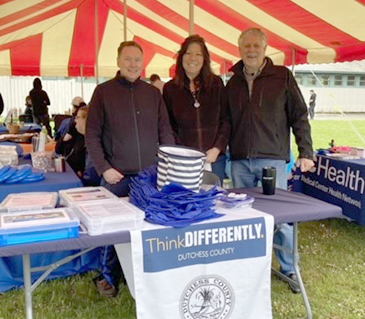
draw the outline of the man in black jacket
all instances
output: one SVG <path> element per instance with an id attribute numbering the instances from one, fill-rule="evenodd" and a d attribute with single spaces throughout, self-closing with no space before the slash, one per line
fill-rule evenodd
<path id="1" fill-rule="evenodd" d="M 314 115 L 315 111 L 314 111 L 316 103 L 316 92 L 315 94 L 314 90 L 310 90 L 309 108 L 309 111 L 310 119 L 314 120 L 312 119 L 314 119 Z"/>
<path id="2" fill-rule="evenodd" d="M 277 172 L 276 187 L 287 189 L 286 163 L 290 158 L 290 130 L 291 128 L 298 144 L 299 155 L 298 164 L 303 172 L 307 171 L 314 165 L 312 143 L 306 105 L 292 73 L 286 67 L 273 65 L 273 61 L 265 56 L 267 44 L 266 35 L 260 29 L 252 28 L 241 33 L 239 40 L 239 47 L 242 60 L 232 67 L 234 74 L 228 83 L 226 89 L 232 124 L 231 136 L 229 145 L 232 161 L 232 179 L 235 187 L 256 187 L 262 178 L 262 169 L 268 166 L 275 167 Z M 279 225 L 274 237 L 274 242 L 290 249 L 293 249 L 293 226 L 287 224 Z M 293 255 L 287 252 L 277 250 L 276 254 L 283 273 L 296 281 L 295 271 L 293 265 Z M 294 292 L 300 292 L 299 288 L 295 285 L 289 285 Z"/>
<path id="3" fill-rule="evenodd" d="M 143 68 L 143 51 L 140 45 L 134 41 L 122 42 L 118 49 L 117 64 L 120 69 L 115 78 L 98 86 L 95 90 L 91 100 L 86 129 L 86 147 L 98 173 L 102 176 L 101 184 L 118 196 L 128 196 L 130 179 L 143 169 L 155 163 L 158 148 L 158 144 L 175 144 L 166 108 L 160 93 L 156 88 L 140 79 Z M 116 295 L 120 273 L 117 268 L 119 266 L 113 246 L 108 246 L 105 250 L 103 257 L 103 264 L 102 275 L 95 281 L 100 293 L 106 295 Z"/>

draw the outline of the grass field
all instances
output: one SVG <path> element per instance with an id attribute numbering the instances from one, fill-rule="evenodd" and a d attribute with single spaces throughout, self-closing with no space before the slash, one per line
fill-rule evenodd
<path id="1" fill-rule="evenodd" d="M 315 319 L 354 319 L 365 318 L 365 228 L 349 221 L 336 219 L 316 222 L 300 223 L 299 228 L 299 237 L 302 274 Z M 121 292 L 116 298 L 106 299 L 98 295 L 92 282 L 95 272 L 52 281 L 41 284 L 34 293 L 34 311 L 36 319 L 69 319 L 73 318 L 92 319 L 136 319 L 135 304 L 129 293 L 128 288 L 123 286 Z M 316 120 L 311 122 L 313 139 L 315 148 L 327 148 L 330 140 L 334 139 L 337 145 L 346 145 L 365 146 L 361 140 L 346 121 L 330 120 Z M 274 276 L 272 276 L 272 291 L 273 313 L 275 319 L 283 318 L 292 319 L 307 318 L 301 295 L 292 293 L 286 283 Z M 24 291 L 20 289 L 11 291 L 0 295 L 0 319 L 12 319 L 25 318 L 24 307 Z M 365 120 L 352 120 L 352 123 L 363 137 L 365 137 Z M 177 318 L 160 318 L 164 319 L 179 319 Z"/>

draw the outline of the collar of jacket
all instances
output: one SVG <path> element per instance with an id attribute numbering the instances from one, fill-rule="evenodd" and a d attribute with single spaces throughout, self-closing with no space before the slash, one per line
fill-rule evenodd
<path id="1" fill-rule="evenodd" d="M 185 73 L 184 76 L 184 87 L 186 90 L 190 92 L 190 80 L 186 75 Z M 197 83 L 198 85 L 198 91 L 205 91 L 205 88 L 201 80 L 200 75 L 198 75 Z"/>
<path id="2" fill-rule="evenodd" d="M 138 86 L 140 81 L 140 76 L 136 81 L 132 82 L 128 81 L 125 77 L 120 74 L 120 71 L 118 71 L 116 75 L 116 78 L 119 83 L 128 88 L 134 88 Z"/>
<path id="3" fill-rule="evenodd" d="M 244 78 L 245 78 L 243 71 L 242 71 L 244 67 L 244 64 L 242 60 L 241 60 L 235 64 L 230 70 L 231 71 L 237 76 Z M 273 62 L 272 61 L 269 57 L 265 57 L 266 63 L 266 64 L 262 71 L 258 76 L 259 77 L 271 74 L 272 73 L 271 70 L 273 66 Z"/>

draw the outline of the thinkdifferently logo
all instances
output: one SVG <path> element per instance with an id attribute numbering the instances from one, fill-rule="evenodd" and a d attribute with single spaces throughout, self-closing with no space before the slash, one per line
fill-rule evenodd
<path id="1" fill-rule="evenodd" d="M 182 228 L 169 228 L 142 232 L 144 267 L 144 272 L 155 272 L 197 264 L 206 264 L 223 261 L 239 259 L 260 257 L 266 255 L 266 227 L 264 217 L 256 218 L 214 223 L 194 225 Z"/>

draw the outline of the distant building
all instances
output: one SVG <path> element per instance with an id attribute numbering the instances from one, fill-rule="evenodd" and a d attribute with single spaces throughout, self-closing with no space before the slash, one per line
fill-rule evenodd
<path id="1" fill-rule="evenodd" d="M 308 103 L 311 89 L 315 91 L 317 95 L 316 106 L 316 113 L 332 113 L 341 111 L 347 113 L 365 113 L 365 61 L 354 61 L 341 63 L 305 65 L 299 65 L 295 66 L 295 77 L 300 87 L 306 102 Z"/>
<path id="2" fill-rule="evenodd" d="M 326 64 L 302 65 L 295 66 L 295 76 L 308 106 L 310 88 L 313 89 L 317 95 L 315 113 L 337 113 L 340 111 L 347 113 L 365 113 L 365 60 L 360 61 Z M 55 114 L 63 114 L 69 110 L 70 106 L 70 102 L 74 96 L 82 96 L 87 103 L 90 101 L 93 92 L 96 86 L 96 82 L 95 78 L 89 77 L 42 77 L 42 83 L 49 96 L 52 103 L 49 109 L 50 115 Z M 9 111 L 11 107 L 23 108 L 25 97 L 29 94 L 29 90 L 35 77 L 29 76 L 0 76 L 0 85 L 5 107 L 3 112 L 3 116 Z M 221 76 L 226 83 L 229 79 L 230 75 Z M 99 78 L 99 84 L 109 79 L 107 78 Z M 167 82 L 170 78 L 164 78 L 162 80 Z M 315 77 L 310 71 L 313 70 Z"/>

